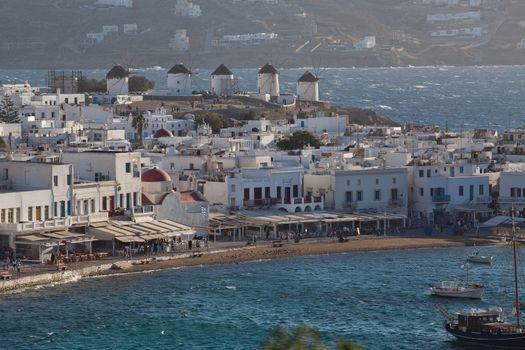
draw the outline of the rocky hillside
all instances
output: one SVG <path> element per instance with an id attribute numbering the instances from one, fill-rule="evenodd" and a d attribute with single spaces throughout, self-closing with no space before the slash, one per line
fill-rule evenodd
<path id="1" fill-rule="evenodd" d="M 188 66 L 213 68 L 223 61 L 233 68 L 256 67 L 269 61 L 279 66 L 358 66 L 523 64 L 522 56 L 525 52 L 518 44 L 525 36 L 525 0 L 458 0 L 455 6 L 438 6 L 439 0 L 193 0 L 193 5 L 177 6 L 177 0 L 134 0 L 132 8 L 112 7 L 96 5 L 96 0 L 0 0 L 0 68 L 106 68 L 116 63 L 134 67 L 155 66 L 169 67 L 179 61 L 184 61 Z M 375 47 L 364 48 L 362 39 L 375 36 Z"/>

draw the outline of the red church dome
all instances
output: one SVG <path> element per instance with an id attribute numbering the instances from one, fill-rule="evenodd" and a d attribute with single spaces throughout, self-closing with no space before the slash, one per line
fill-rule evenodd
<path id="1" fill-rule="evenodd" d="M 163 170 L 157 168 L 153 168 L 143 173 L 141 177 L 141 181 L 144 182 L 163 182 L 167 181 L 171 182 L 172 180 L 169 174 Z"/>
<path id="2" fill-rule="evenodd" d="M 155 138 L 166 137 L 173 137 L 173 135 L 171 131 L 167 129 L 163 128 L 161 128 L 155 132 L 153 137 Z"/>

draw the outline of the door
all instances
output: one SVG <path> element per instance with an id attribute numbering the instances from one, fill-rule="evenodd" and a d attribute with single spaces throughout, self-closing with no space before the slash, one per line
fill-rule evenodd
<path id="1" fill-rule="evenodd" d="M 288 203 L 290 201 L 291 195 L 291 188 L 289 187 L 285 187 L 285 203 Z"/>
<path id="2" fill-rule="evenodd" d="M 474 185 L 470 185 L 469 190 L 469 196 L 471 202 L 474 198 Z"/>

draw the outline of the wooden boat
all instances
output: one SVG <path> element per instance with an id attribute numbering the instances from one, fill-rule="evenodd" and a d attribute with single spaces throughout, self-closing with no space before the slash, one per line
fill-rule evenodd
<path id="1" fill-rule="evenodd" d="M 440 286 L 430 286 L 431 294 L 435 296 L 455 298 L 481 299 L 484 293 L 485 289 L 484 285 L 478 285 L 474 283 L 471 285 L 462 286 L 460 282 L 456 280 L 452 280 L 450 281 L 443 281 Z"/>
<path id="2" fill-rule="evenodd" d="M 477 250 L 475 251 L 467 257 L 467 261 L 472 263 L 485 264 L 491 264 L 493 260 L 493 257 L 491 256 L 480 255 L 479 252 L 480 254 L 479 250 Z"/>
<path id="3" fill-rule="evenodd" d="M 437 305 L 438 310 L 445 316 L 446 320 L 444 325 L 446 331 L 458 339 L 465 342 L 496 348 L 502 348 L 506 349 L 517 348 L 525 349 L 525 329 L 520 322 L 520 312 L 516 312 L 516 323 L 509 323 L 504 320 L 501 308 L 494 308 L 486 310 L 474 309 L 468 309 L 459 312 L 456 317 L 449 312 L 441 305 Z M 520 306 L 518 283 L 517 252 L 517 241 L 515 224 L 513 219 L 513 228 L 512 243 L 514 262 L 514 278 L 515 300 L 514 304 L 515 308 Z"/>

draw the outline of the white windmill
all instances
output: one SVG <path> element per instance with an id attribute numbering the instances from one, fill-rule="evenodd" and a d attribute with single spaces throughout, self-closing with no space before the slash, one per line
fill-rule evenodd
<path id="1" fill-rule="evenodd" d="M 106 88 L 107 94 L 111 96 L 122 95 L 129 95 L 129 72 L 124 68 L 120 65 L 115 65 L 106 75 Z"/>
<path id="2" fill-rule="evenodd" d="M 271 97 L 277 97 L 280 95 L 279 76 L 278 70 L 270 64 L 266 64 L 258 71 L 257 84 L 258 95 L 263 95 L 267 94 Z"/>
<path id="3" fill-rule="evenodd" d="M 211 94 L 224 97 L 233 95 L 235 87 L 235 81 L 233 72 L 229 69 L 223 64 L 222 64 L 214 70 L 211 74 Z"/>
<path id="4" fill-rule="evenodd" d="M 192 95 L 192 71 L 186 67 L 182 63 L 178 63 L 169 70 L 167 74 L 167 87 L 170 91 L 172 95 L 181 96 L 188 96 Z"/>
<path id="5" fill-rule="evenodd" d="M 297 80 L 297 95 L 299 100 L 308 101 L 319 101 L 319 82 L 320 78 L 309 71 L 307 71 Z"/>

